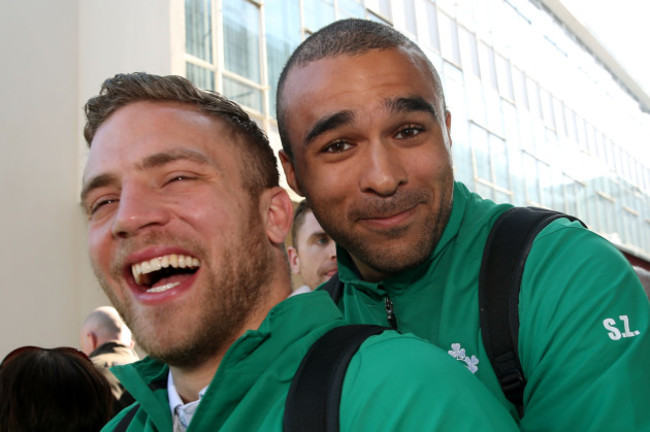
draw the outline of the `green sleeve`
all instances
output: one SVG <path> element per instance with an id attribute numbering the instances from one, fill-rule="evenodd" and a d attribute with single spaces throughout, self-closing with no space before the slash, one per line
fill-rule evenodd
<path id="1" fill-rule="evenodd" d="M 563 221 L 549 225 L 536 239 L 526 264 L 520 294 L 520 315 L 519 352 L 527 382 L 524 397 L 525 414 L 520 423 L 521 430 L 650 431 L 650 304 L 632 268 L 616 248 L 597 234 Z"/>
<path id="2" fill-rule="evenodd" d="M 503 405 L 499 403 L 481 382 L 446 352 L 412 335 L 401 336 L 394 332 L 385 332 L 364 342 L 350 363 L 343 386 L 340 410 L 340 421 L 341 431 L 443 431 L 450 430 L 511 431 L 518 430 L 516 424 Z"/>

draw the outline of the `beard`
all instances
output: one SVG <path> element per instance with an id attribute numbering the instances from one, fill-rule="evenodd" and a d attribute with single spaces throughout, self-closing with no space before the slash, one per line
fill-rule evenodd
<path id="1" fill-rule="evenodd" d="M 235 239 L 224 245 L 220 268 L 212 268 L 210 262 L 201 262 L 201 271 L 205 273 L 207 287 L 198 291 L 200 297 L 192 296 L 186 303 L 150 307 L 139 305 L 128 295 L 119 298 L 115 291 L 96 269 L 95 272 L 103 289 L 132 332 L 137 343 L 148 355 L 172 366 L 182 368 L 194 368 L 228 348 L 233 341 L 243 333 L 246 320 L 253 314 L 270 290 L 265 283 L 273 272 L 271 254 L 257 207 L 251 209 L 248 226 L 244 226 Z M 200 245 L 191 245 L 190 250 L 202 252 Z"/>
<path id="2" fill-rule="evenodd" d="M 332 239 L 353 257 L 375 271 L 387 275 L 395 274 L 417 267 L 428 259 L 441 238 L 451 213 L 453 190 L 453 173 L 450 166 L 449 172 L 444 174 L 437 193 L 426 190 L 400 191 L 388 198 L 377 197 L 369 198 L 355 204 L 345 216 L 348 223 L 341 223 L 341 215 L 325 202 L 308 201 L 317 220 Z M 421 202 L 434 203 L 434 209 L 429 208 L 424 221 L 415 227 L 401 227 L 384 231 L 374 237 L 355 232 L 352 228 L 358 218 L 391 213 L 397 209 L 411 208 Z"/>

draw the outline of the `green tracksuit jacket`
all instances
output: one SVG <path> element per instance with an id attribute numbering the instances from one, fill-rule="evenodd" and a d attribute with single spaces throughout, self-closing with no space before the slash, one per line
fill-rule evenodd
<path id="1" fill-rule="evenodd" d="M 506 410 L 477 379 L 442 350 L 414 336 L 388 331 L 366 340 L 352 359 L 343 384 L 340 417 L 341 431 L 402 431 L 455 430 L 508 431 L 517 430 L 516 424 Z M 277 305 L 269 314 L 258 330 L 247 332 L 230 347 L 199 405 L 187 431 L 281 431 L 285 400 L 291 380 L 301 360 L 314 341 L 327 330 L 345 323 L 339 311 L 325 292 L 294 296 Z M 111 369 L 141 405 L 127 431 L 149 431 L 172 432 L 172 421 L 166 389 L 168 366 L 148 358 L 139 362 Z M 102 430 L 109 432 L 132 407 L 128 407 Z"/>
<path id="2" fill-rule="evenodd" d="M 524 395 L 524 415 L 520 422 L 521 431 L 650 431 L 650 305 L 636 276 L 624 257 L 606 240 L 574 223 L 561 219 L 551 223 L 536 238 L 526 263 L 521 286 L 519 310 L 519 354 L 527 383 Z M 385 298 L 392 301 L 398 329 L 421 337 L 442 348 L 476 374 L 518 419 L 516 411 L 503 395 L 483 346 L 479 324 L 478 297 L 478 278 L 483 250 L 489 230 L 496 219 L 510 205 L 497 205 L 470 192 L 460 183 L 455 183 L 452 215 L 439 243 L 428 260 L 417 268 L 375 283 L 362 282 L 347 252 L 338 248 L 339 276 L 345 287 L 339 303 L 345 317 L 352 322 L 388 325 Z"/>

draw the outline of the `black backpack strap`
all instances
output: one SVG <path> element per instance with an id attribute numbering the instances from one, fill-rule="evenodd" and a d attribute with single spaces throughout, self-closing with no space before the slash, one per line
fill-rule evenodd
<path id="1" fill-rule="evenodd" d="M 302 361 L 292 381 L 286 401 L 283 425 L 285 432 L 303 431 L 308 432 L 317 432 L 321 431 L 338 432 L 339 428 L 339 407 L 343 382 L 350 360 L 357 351 L 359 347 L 368 337 L 383 332 L 387 328 L 371 325 L 347 325 L 332 329 L 321 337 L 312 345 Z"/>
<path id="2" fill-rule="evenodd" d="M 525 263 L 535 238 L 544 227 L 554 220 L 560 218 L 577 219 L 562 213 L 531 207 L 514 207 L 503 213 L 497 220 L 490 231 L 485 247 L 479 277 L 479 300 L 481 332 L 484 345 L 489 358 L 506 398 L 516 406 L 520 416 L 523 416 L 523 392 L 526 382 L 518 355 L 519 309 L 519 291 Z"/>
<path id="3" fill-rule="evenodd" d="M 120 421 L 115 427 L 114 432 L 125 432 L 132 421 L 140 407 L 140 404 L 135 404 L 128 412 Z"/>
<path id="4" fill-rule="evenodd" d="M 335 304 L 337 303 L 342 294 L 343 288 L 343 283 L 341 283 L 337 272 L 326 282 L 322 289 L 322 290 L 327 291 L 330 295 Z"/>

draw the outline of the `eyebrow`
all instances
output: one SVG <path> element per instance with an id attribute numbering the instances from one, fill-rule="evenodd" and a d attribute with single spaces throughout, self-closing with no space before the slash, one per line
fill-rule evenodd
<path id="1" fill-rule="evenodd" d="M 166 152 L 162 152 L 151 155 L 147 157 L 140 162 L 136 164 L 136 168 L 143 170 L 159 167 L 180 160 L 189 160 L 201 164 L 211 164 L 210 160 L 203 154 L 189 149 L 179 149 Z M 91 191 L 111 184 L 118 183 L 118 179 L 115 175 L 107 173 L 108 174 L 101 174 L 90 179 L 83 187 L 80 196 L 81 202 L 84 203 L 87 196 Z"/>
<path id="2" fill-rule="evenodd" d="M 85 201 L 89 193 L 93 190 L 118 182 L 117 177 L 111 174 L 104 174 L 97 176 L 93 177 L 90 181 L 84 184 L 80 196 L 80 198 L 82 205 L 85 209 Z"/>
<path id="3" fill-rule="evenodd" d="M 325 237 L 330 237 L 322 228 L 321 230 L 315 231 L 311 233 L 308 237 L 308 240 L 313 238 L 327 236 Z"/>
<path id="4" fill-rule="evenodd" d="M 316 122 L 306 136 L 305 143 L 307 145 L 319 136 L 329 131 L 350 123 L 353 121 L 355 116 L 353 112 L 349 110 L 344 110 L 323 118 Z"/>
<path id="5" fill-rule="evenodd" d="M 140 169 L 149 169 L 165 165 L 178 160 L 188 160 L 196 162 L 200 164 L 210 164 L 209 160 L 203 153 L 188 149 L 179 149 L 166 152 L 162 152 L 151 155 L 147 157 L 137 165 Z"/>
<path id="6" fill-rule="evenodd" d="M 433 115 L 437 120 L 439 116 L 433 105 L 429 103 L 423 98 L 419 96 L 410 97 L 389 98 L 384 101 L 384 105 L 387 110 L 392 113 L 424 112 Z M 348 110 L 344 110 L 318 120 L 306 135 L 305 144 L 307 145 L 321 135 L 327 132 L 350 123 L 355 119 L 355 112 Z"/>
<path id="7" fill-rule="evenodd" d="M 411 97 L 391 98 L 385 100 L 385 106 L 389 111 L 394 113 L 407 112 L 423 112 L 432 114 L 437 119 L 439 118 L 438 114 L 433 105 L 420 96 Z"/>

